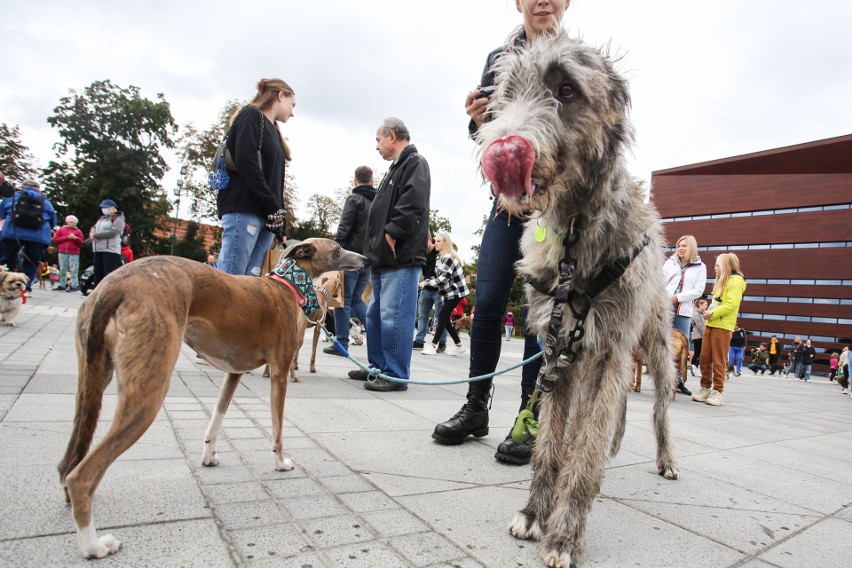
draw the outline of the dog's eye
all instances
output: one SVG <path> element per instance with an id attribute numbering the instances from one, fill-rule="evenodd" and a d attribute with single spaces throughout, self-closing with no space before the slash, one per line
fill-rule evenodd
<path id="1" fill-rule="evenodd" d="M 565 100 L 569 100 L 573 99 L 576 95 L 575 89 L 573 85 L 569 83 L 564 83 L 559 86 L 558 94 L 559 98 Z"/>

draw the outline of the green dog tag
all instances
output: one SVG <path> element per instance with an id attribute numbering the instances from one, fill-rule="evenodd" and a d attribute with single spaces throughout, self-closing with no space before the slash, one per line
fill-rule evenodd
<path id="1" fill-rule="evenodd" d="M 545 240 L 546 234 L 546 227 L 542 226 L 537 226 L 535 232 L 535 240 L 538 242 L 542 242 Z"/>

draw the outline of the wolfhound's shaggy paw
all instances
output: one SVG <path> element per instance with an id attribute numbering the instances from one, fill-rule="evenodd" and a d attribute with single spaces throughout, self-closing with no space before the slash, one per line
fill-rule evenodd
<path id="1" fill-rule="evenodd" d="M 565 552 L 560 553 L 555 550 L 550 550 L 546 549 L 541 552 L 541 556 L 544 562 L 548 567 L 557 568 L 571 568 L 571 556 L 569 553 Z"/>
<path id="2" fill-rule="evenodd" d="M 542 531 L 537 521 L 532 521 L 525 513 L 519 512 L 510 524 L 509 529 L 510 534 L 516 538 L 526 540 L 540 540 L 542 536 Z"/>
<path id="3" fill-rule="evenodd" d="M 122 547 L 122 542 L 116 539 L 111 535 L 102 536 L 83 547 L 81 551 L 84 557 L 88 559 L 93 558 L 99 559 L 116 553 Z"/>
<path id="4" fill-rule="evenodd" d="M 276 468 L 275 466 L 276 471 L 291 471 L 294 467 L 292 462 L 289 458 L 285 458 L 279 462 L 279 461 L 276 457 Z"/>
<path id="5" fill-rule="evenodd" d="M 679 473 L 674 464 L 668 464 L 666 465 L 658 466 L 658 470 L 659 474 L 667 479 L 671 480 L 675 480 L 679 478 Z"/>

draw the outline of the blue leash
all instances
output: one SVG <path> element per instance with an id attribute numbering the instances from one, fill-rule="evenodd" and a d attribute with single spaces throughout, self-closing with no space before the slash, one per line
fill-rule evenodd
<path id="1" fill-rule="evenodd" d="M 323 324 L 318 324 L 337 350 L 354 363 L 355 365 L 368 374 L 367 381 L 372 383 L 379 378 L 398 384 L 439 385 L 464 384 L 492 378 L 523 366 L 542 357 L 542 351 L 521 362 L 502 370 L 475 377 L 471 377 L 463 379 L 435 381 L 419 381 L 411 379 L 402 379 L 386 375 L 382 373 L 377 369 L 365 365 L 353 357 L 344 346 L 337 341 L 335 336 L 329 332 Z"/>

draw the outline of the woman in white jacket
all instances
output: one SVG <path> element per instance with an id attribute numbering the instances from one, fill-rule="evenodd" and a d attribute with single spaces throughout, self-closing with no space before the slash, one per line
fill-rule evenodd
<path id="1" fill-rule="evenodd" d="M 706 285 L 707 271 L 697 252 L 697 241 L 692 235 L 687 235 L 678 239 L 675 252 L 664 264 L 663 270 L 666 289 L 671 296 L 674 313 L 673 326 L 689 337 L 690 326 L 693 309 L 693 301 L 704 294 Z"/>
<path id="2" fill-rule="evenodd" d="M 663 270 L 666 289 L 670 295 L 674 313 L 673 326 L 684 333 L 686 337 L 690 338 L 690 326 L 694 309 L 693 301 L 703 295 L 706 285 L 707 270 L 697 253 L 697 241 L 692 235 L 687 235 L 678 239 L 675 252 L 664 264 Z M 678 391 L 686 395 L 692 395 L 683 382 L 685 378 L 678 373 Z"/>

